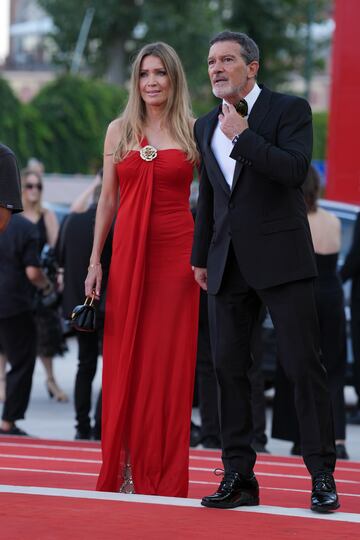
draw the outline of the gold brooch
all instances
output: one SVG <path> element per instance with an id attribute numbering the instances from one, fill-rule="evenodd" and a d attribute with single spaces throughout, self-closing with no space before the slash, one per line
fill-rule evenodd
<path id="1" fill-rule="evenodd" d="M 146 161 L 150 161 L 154 160 L 157 156 L 157 149 L 150 145 L 146 145 L 145 147 L 141 148 L 140 153 L 141 158 Z"/>

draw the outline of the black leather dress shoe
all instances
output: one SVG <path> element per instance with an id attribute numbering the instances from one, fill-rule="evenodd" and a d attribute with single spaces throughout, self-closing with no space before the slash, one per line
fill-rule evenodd
<path id="1" fill-rule="evenodd" d="M 87 431 L 80 431 L 79 428 L 76 432 L 75 436 L 75 440 L 89 440 L 92 438 L 92 434 L 91 430 Z"/>
<path id="2" fill-rule="evenodd" d="M 297 456 L 297 455 L 301 456 L 302 454 L 301 446 L 300 443 L 294 442 L 293 446 L 291 447 L 290 454 L 293 455 Z"/>
<path id="3" fill-rule="evenodd" d="M 190 433 L 190 447 L 196 447 L 201 441 L 201 430 L 200 426 L 196 425 L 195 423 L 191 422 Z"/>
<path id="4" fill-rule="evenodd" d="M 336 455 L 337 459 L 340 459 L 349 460 L 349 455 L 346 448 L 345 444 L 341 443 L 337 443 L 335 447 L 336 449 Z"/>
<path id="5" fill-rule="evenodd" d="M 347 414 L 346 422 L 349 424 L 354 425 L 360 425 L 360 408 L 357 407 Z"/>
<path id="6" fill-rule="evenodd" d="M 96 441 L 100 441 L 101 439 L 101 428 L 96 426 L 91 430 L 91 438 Z"/>
<path id="7" fill-rule="evenodd" d="M 270 452 L 266 447 L 266 445 L 258 442 L 253 442 L 251 445 L 253 449 L 256 453 L 263 453 L 270 454 Z"/>
<path id="8" fill-rule="evenodd" d="M 1 428 L 0 429 L 0 435 L 5 435 L 20 436 L 29 437 L 29 434 L 15 425 L 11 427 L 10 430 L 5 430 Z"/>
<path id="9" fill-rule="evenodd" d="M 236 472 L 225 473 L 224 477 L 217 491 L 212 495 L 204 497 L 201 502 L 202 505 L 207 507 L 214 508 L 230 509 L 240 506 L 254 506 L 259 504 L 259 487 L 255 475 L 248 478 L 244 477 Z"/>
<path id="10" fill-rule="evenodd" d="M 210 435 L 205 437 L 204 437 L 201 442 L 201 443 L 204 448 L 213 449 L 220 449 L 221 447 L 221 443 L 219 437 L 218 437 Z"/>
<path id="11" fill-rule="evenodd" d="M 313 476 L 312 481 L 311 508 L 312 511 L 323 513 L 332 512 L 340 507 L 338 496 L 336 490 L 336 485 L 332 474 L 327 472 L 322 472 Z"/>

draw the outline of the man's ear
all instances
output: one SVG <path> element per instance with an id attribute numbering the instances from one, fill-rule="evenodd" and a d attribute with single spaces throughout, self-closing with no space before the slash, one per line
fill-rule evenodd
<path id="1" fill-rule="evenodd" d="M 11 216 L 11 211 L 6 208 L 2 207 L 0 207 L 0 232 L 3 232 L 6 228 L 10 220 Z"/>
<path id="2" fill-rule="evenodd" d="M 258 70 L 259 70 L 259 63 L 258 61 L 254 61 L 247 65 L 247 71 L 248 79 L 256 78 Z"/>

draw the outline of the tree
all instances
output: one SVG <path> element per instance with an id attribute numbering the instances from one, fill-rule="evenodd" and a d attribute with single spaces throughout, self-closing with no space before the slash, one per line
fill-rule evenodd
<path id="1" fill-rule="evenodd" d="M 226 28 L 247 33 L 258 43 L 261 53 L 261 67 L 258 79 L 274 88 L 283 83 L 295 72 L 303 74 L 306 58 L 310 59 L 307 37 L 308 21 L 310 10 L 314 21 L 323 20 L 327 17 L 332 0 L 250 0 L 171 0 L 79 0 L 75 3 L 71 0 L 38 0 L 53 19 L 56 29 L 53 36 L 58 48 L 57 60 L 69 67 L 86 7 L 94 7 L 95 13 L 85 52 L 86 65 L 94 75 L 105 75 L 107 80 L 122 84 L 128 77 L 131 57 L 142 44 L 162 40 L 174 46 L 183 61 L 192 94 L 201 109 L 201 104 L 212 100 L 206 70 L 206 61 L 209 39 L 216 33 Z"/>
<path id="2" fill-rule="evenodd" d="M 24 131 L 22 125 L 22 109 L 21 104 L 14 94 L 8 83 L 4 79 L 0 78 L 0 99 L 2 111 L 0 115 L 0 139 L 2 143 L 7 145 L 13 149 L 19 155 L 19 141 L 24 141 Z"/>
<path id="3" fill-rule="evenodd" d="M 286 82 L 293 73 L 304 74 L 306 61 L 314 51 L 308 49 L 310 45 L 307 39 L 310 24 L 326 20 L 329 16 L 332 0 L 250 0 L 233 0 L 229 1 L 223 0 L 221 9 L 223 24 L 234 30 L 244 32 L 251 36 L 259 46 L 261 58 L 261 66 L 258 79 L 272 87 L 276 87 L 280 84 Z M 312 57 L 312 63 L 318 63 L 322 45 L 328 44 L 328 39 L 317 42 L 317 56 Z"/>
<path id="4" fill-rule="evenodd" d="M 204 84 L 208 90 L 207 71 L 207 56 L 209 44 L 209 38 L 220 29 L 216 5 L 208 0 L 199 0 L 195 2 L 191 0 L 175 0 L 171 2 L 165 0 L 144 1 L 142 14 L 145 28 L 145 33 L 141 40 L 142 44 L 157 41 L 164 41 L 173 46 L 181 58 L 194 99 L 198 99 L 204 93 Z"/>
<path id="5" fill-rule="evenodd" d="M 39 4 L 46 10 L 53 20 L 56 31 L 51 35 L 56 44 L 58 51 L 55 56 L 55 61 L 66 67 L 70 67 L 73 53 L 75 48 L 82 22 L 87 8 L 94 7 L 95 13 L 85 51 L 86 64 L 93 70 L 94 74 L 108 74 L 108 81 L 114 83 L 124 83 L 127 77 L 127 68 L 129 53 L 127 49 L 128 41 L 132 39 L 133 30 L 140 19 L 141 9 L 141 2 L 134 0 L 77 0 L 74 4 L 74 0 L 38 0 Z"/>
<path id="6" fill-rule="evenodd" d="M 126 91 L 99 81 L 92 81 L 81 77 L 63 76 L 43 88 L 33 101 L 32 105 L 39 115 L 46 130 L 38 134 L 34 155 L 43 161 L 47 170 L 68 173 L 88 173 L 95 170 L 101 165 L 103 144 L 106 128 L 110 121 L 119 115 L 127 97 Z"/>

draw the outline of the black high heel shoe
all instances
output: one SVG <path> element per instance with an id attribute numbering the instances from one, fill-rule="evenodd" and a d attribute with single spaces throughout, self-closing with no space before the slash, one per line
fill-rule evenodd
<path id="1" fill-rule="evenodd" d="M 69 401 L 69 399 L 67 395 L 60 389 L 53 378 L 48 378 L 46 381 L 46 387 L 49 394 L 50 399 L 54 398 L 57 400 L 56 401 L 65 403 Z"/>

